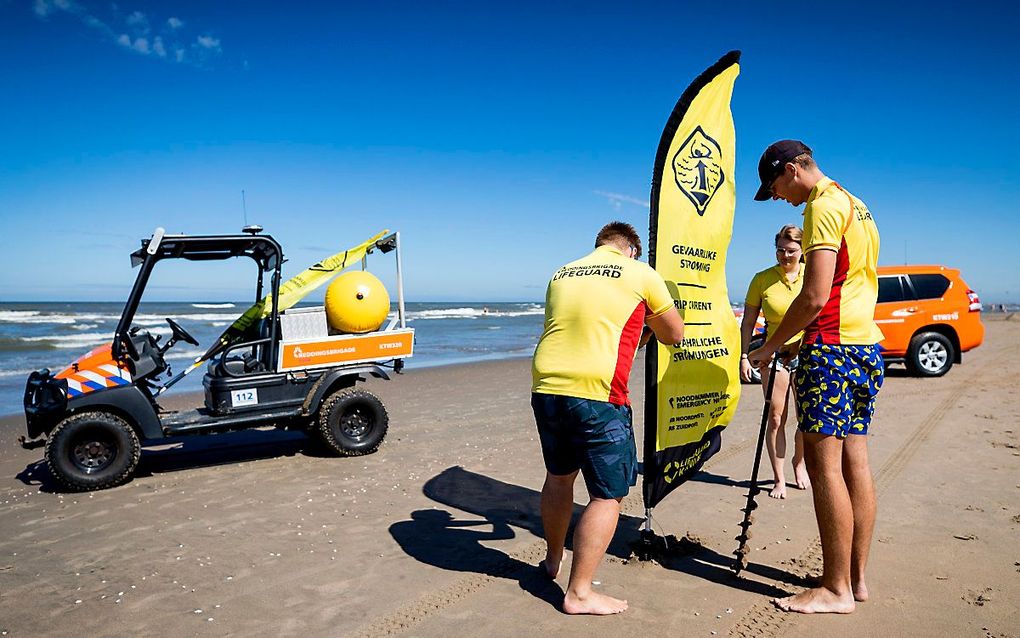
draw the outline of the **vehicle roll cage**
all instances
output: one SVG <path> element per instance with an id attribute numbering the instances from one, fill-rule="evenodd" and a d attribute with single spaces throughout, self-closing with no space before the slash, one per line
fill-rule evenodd
<path id="1" fill-rule="evenodd" d="M 136 358 L 138 354 L 130 338 L 129 332 L 149 278 L 157 262 L 166 259 L 185 259 L 193 261 L 207 261 L 222 260 L 238 257 L 247 257 L 256 262 L 258 269 L 255 303 L 263 298 L 264 275 L 270 272 L 270 294 L 272 298 L 270 360 L 276 360 L 278 341 L 274 336 L 278 328 L 279 306 L 278 302 L 283 258 L 283 250 L 279 243 L 270 236 L 256 234 L 262 229 L 257 227 L 245 227 L 246 234 L 209 236 L 166 235 L 162 228 L 157 228 L 151 237 L 141 241 L 141 247 L 131 254 L 131 266 L 141 266 L 114 334 L 112 353 L 116 359 L 122 359 L 127 355 Z"/>

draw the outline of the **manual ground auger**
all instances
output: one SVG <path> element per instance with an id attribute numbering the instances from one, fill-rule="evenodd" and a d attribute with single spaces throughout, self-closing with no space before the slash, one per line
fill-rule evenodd
<path id="1" fill-rule="evenodd" d="M 755 498 L 761 491 L 758 485 L 758 475 L 772 398 L 775 378 L 779 357 L 775 355 L 771 364 L 769 378 L 766 389 L 764 404 L 756 450 L 745 508 L 741 508 L 745 515 L 739 526 L 742 531 L 734 538 L 739 541 L 739 546 L 733 554 L 737 557 L 732 567 L 735 575 L 739 576 L 741 571 L 747 567 L 749 550 L 748 541 L 752 536 L 750 529 L 755 519 L 752 513 L 758 506 Z"/>

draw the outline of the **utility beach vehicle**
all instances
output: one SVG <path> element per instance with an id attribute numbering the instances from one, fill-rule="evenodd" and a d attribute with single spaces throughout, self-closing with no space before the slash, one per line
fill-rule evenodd
<path id="1" fill-rule="evenodd" d="M 209 236 L 165 235 L 160 228 L 131 255 L 132 266 L 141 266 L 111 342 L 92 351 L 55 374 L 43 368 L 28 377 L 24 400 L 28 436 L 21 444 L 29 448 L 45 435 L 45 459 L 54 476 L 72 490 L 109 488 L 129 480 L 139 461 L 141 445 L 187 434 L 205 434 L 267 426 L 305 429 L 337 454 L 350 456 L 373 453 L 382 442 L 388 427 L 387 409 L 375 395 L 355 386 L 369 375 L 389 380 L 387 369 L 399 373 L 413 349 L 413 332 L 405 323 L 399 233 L 381 234 L 356 248 L 333 256 L 281 285 L 282 248 L 275 240 L 253 225 L 238 235 Z M 170 337 L 161 345 L 161 337 L 132 324 L 151 272 L 160 261 L 175 259 L 203 261 L 248 257 L 257 264 L 256 303 L 208 351 L 177 376 L 171 377 L 165 354 L 179 342 L 199 345 L 185 328 L 169 317 Z M 366 266 L 367 254 L 392 252 L 396 258 L 397 316 L 366 334 L 330 334 L 324 307 L 281 309 L 281 287 L 285 287 L 290 306 L 305 293 L 301 288 L 313 288 L 354 262 Z M 204 363 L 205 402 L 195 409 L 173 411 L 162 408 L 157 399 L 167 388 Z"/>

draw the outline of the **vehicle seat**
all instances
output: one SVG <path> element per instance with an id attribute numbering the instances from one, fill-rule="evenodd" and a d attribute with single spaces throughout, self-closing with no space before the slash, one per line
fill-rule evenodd
<path id="1" fill-rule="evenodd" d="M 255 373 L 264 371 L 268 368 L 264 360 L 269 349 L 263 344 L 246 350 L 241 348 L 234 350 L 228 357 L 220 356 L 212 360 L 208 367 L 208 373 L 213 376 L 220 377 L 231 375 L 241 375 Z M 255 323 L 244 335 L 245 339 L 256 340 L 270 337 L 270 321 L 267 317 Z"/>

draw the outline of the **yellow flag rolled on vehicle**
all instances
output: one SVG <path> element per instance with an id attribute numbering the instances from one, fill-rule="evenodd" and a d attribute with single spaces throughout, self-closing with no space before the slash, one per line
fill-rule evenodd
<path id="1" fill-rule="evenodd" d="M 318 262 L 282 284 L 279 291 L 279 310 L 282 311 L 292 307 L 309 294 L 346 268 L 364 258 L 370 248 L 390 231 L 383 230 L 367 240 L 349 249 L 337 253 Z M 205 354 L 196 360 L 196 364 L 209 359 L 233 342 L 257 321 L 268 316 L 273 312 L 271 293 L 252 306 L 230 325 Z"/>
<path id="2" fill-rule="evenodd" d="M 739 395 L 739 331 L 729 302 L 725 274 L 726 256 L 732 233 L 735 204 L 734 160 L 735 132 L 729 103 L 739 68 L 740 51 L 731 51 L 694 80 L 681 96 L 663 130 L 654 165 L 650 207 L 649 263 L 664 277 L 687 328 L 681 344 L 649 346 L 646 356 L 645 433 L 643 495 L 646 508 L 652 508 L 671 491 L 688 479 L 721 446 L 721 432 L 735 411 Z"/>

